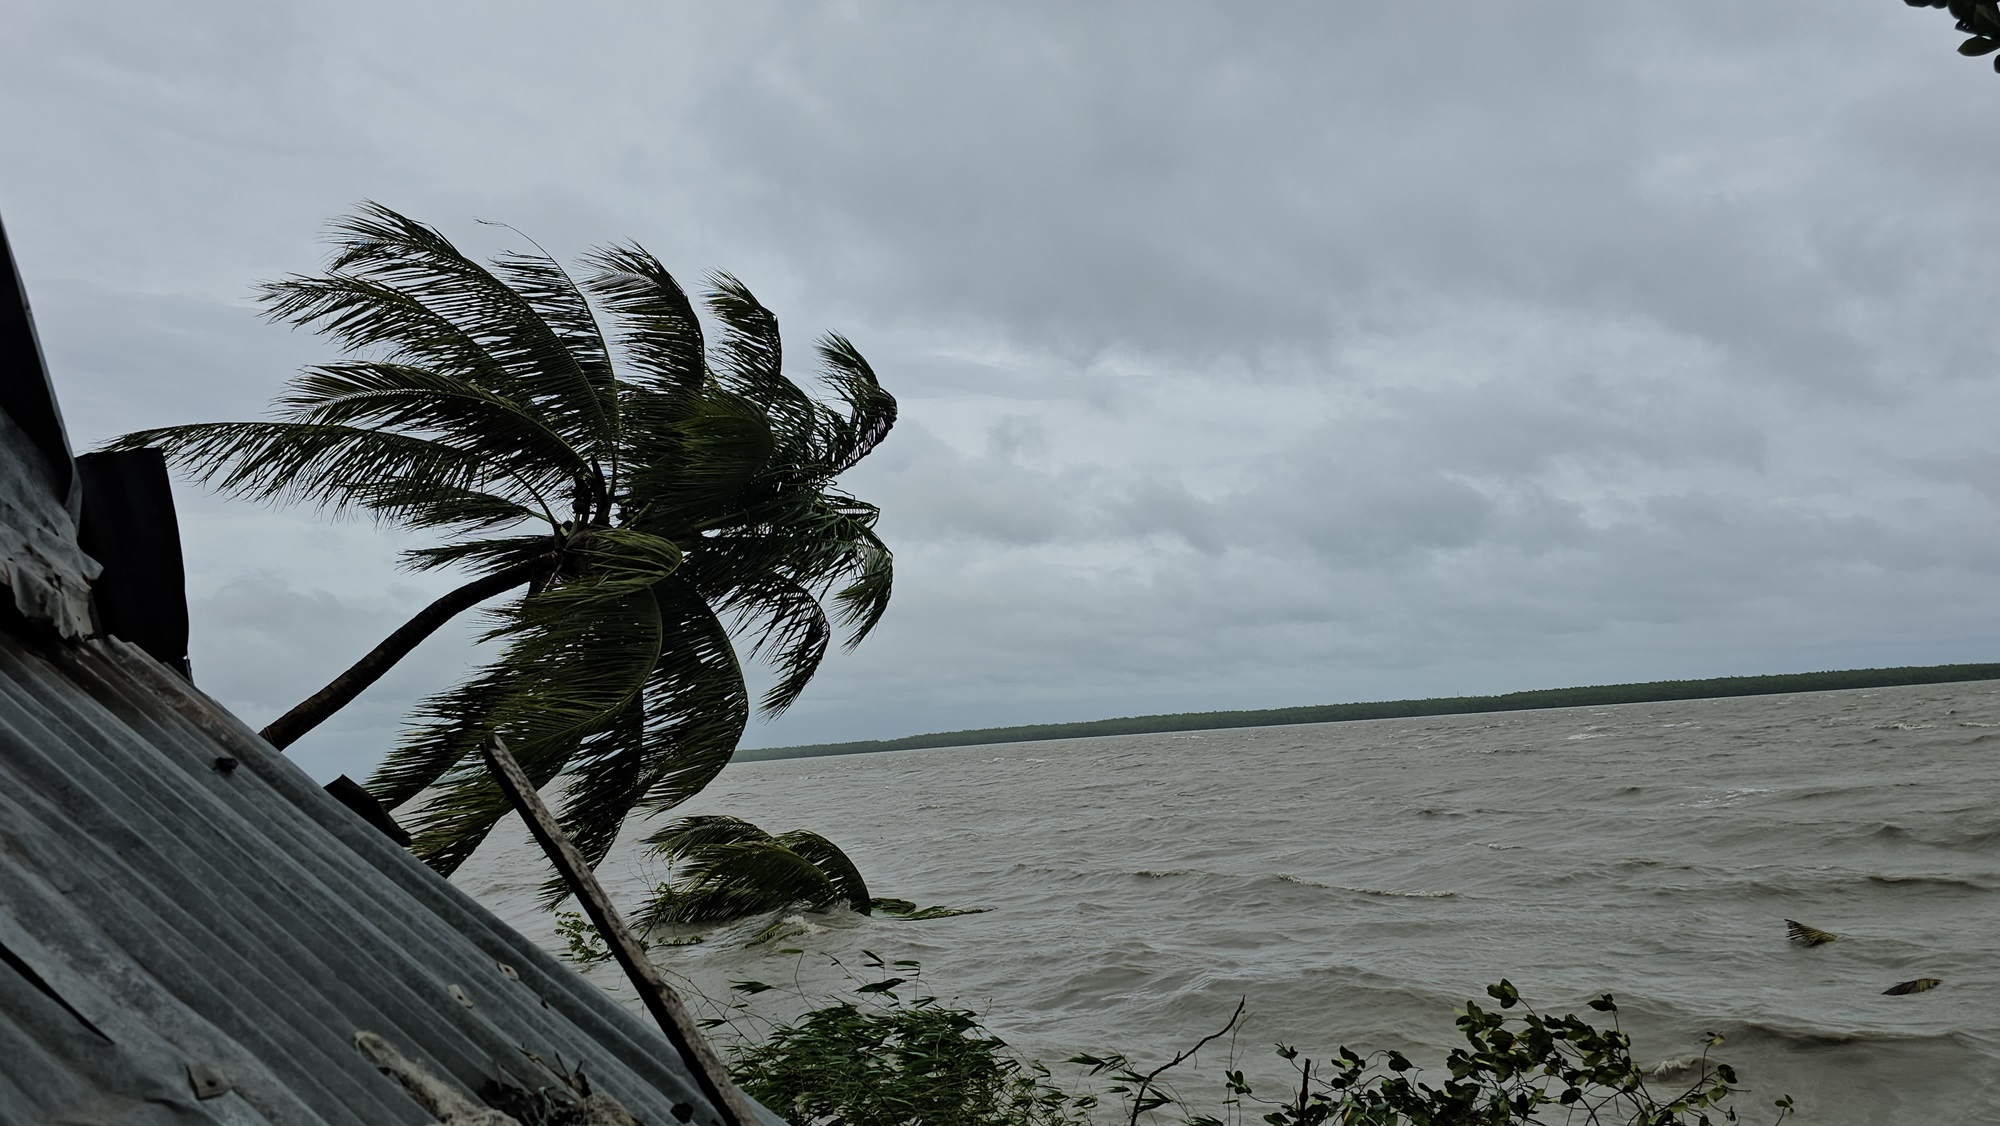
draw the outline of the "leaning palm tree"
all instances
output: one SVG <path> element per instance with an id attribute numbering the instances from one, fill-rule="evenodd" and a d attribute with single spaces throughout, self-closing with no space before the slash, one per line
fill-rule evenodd
<path id="1" fill-rule="evenodd" d="M 734 277 L 716 274 L 704 304 L 720 332 L 710 346 L 691 302 L 670 273 L 636 244 L 592 251 L 577 279 L 539 249 L 478 264 L 432 228 L 372 203 L 334 226 L 337 251 L 325 273 L 270 282 L 259 293 L 269 319 L 312 328 L 342 344 L 350 359 L 306 368 L 277 402 L 274 420 L 183 425 L 130 433 L 110 448 L 160 447 L 179 469 L 227 494 L 275 502 L 305 502 L 439 535 L 439 543 L 404 553 L 414 569 L 461 568 L 471 580 L 427 607 L 342 675 L 264 730 L 282 748 L 343 706 L 448 619 L 500 595 L 486 638 L 505 643 L 498 659 L 420 705 L 414 727 L 375 773 L 370 786 L 391 807 L 427 796 L 411 823 L 417 854 L 445 873 L 464 861 L 508 805 L 479 762 L 480 740 L 501 732 L 536 786 L 566 775 L 563 825 L 592 863 L 602 856 L 630 811 L 668 809 L 704 787 L 731 756 L 751 710 L 732 632 L 778 674 L 760 704 L 773 715 L 797 700 L 840 626 L 852 647 L 878 623 L 891 594 L 891 554 L 873 530 L 878 511 L 833 486 L 890 431 L 897 408 L 851 343 L 834 334 L 819 341 L 820 374 L 841 407 L 815 400 L 784 374 L 777 320 Z"/>

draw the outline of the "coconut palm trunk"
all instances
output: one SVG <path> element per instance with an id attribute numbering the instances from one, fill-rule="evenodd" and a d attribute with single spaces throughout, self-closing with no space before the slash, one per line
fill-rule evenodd
<path id="1" fill-rule="evenodd" d="M 349 703 L 428 637 L 457 615 L 501 593 L 528 585 L 536 575 L 534 564 L 519 564 L 496 573 L 480 577 L 433 601 L 332 681 L 262 729 L 260 735 L 275 747 L 285 749 Z"/>

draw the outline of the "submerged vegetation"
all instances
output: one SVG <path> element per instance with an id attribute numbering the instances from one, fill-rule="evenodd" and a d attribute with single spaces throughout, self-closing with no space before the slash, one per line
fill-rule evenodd
<path id="1" fill-rule="evenodd" d="M 794 908 L 821 911 L 842 905 L 861 915 L 877 914 L 908 920 L 924 920 L 983 912 L 978 908 L 921 907 L 909 900 L 872 896 L 858 868 L 842 850 L 823 836 L 805 829 L 773 835 L 745 820 L 729 816 L 709 815 L 678 819 L 654 833 L 646 842 L 653 854 L 668 861 L 670 877 L 658 885 L 635 918 L 642 932 L 726 922 L 752 915 Z"/>
<path id="2" fill-rule="evenodd" d="M 667 860 L 674 877 L 660 885 L 636 919 L 642 929 L 724 921 L 793 905 L 820 910 L 843 903 L 859 914 L 871 913 L 871 900 L 865 880 L 850 858 L 829 840 L 806 829 L 773 835 L 747 821 L 735 817 L 710 815 L 677 819 L 646 839 L 650 852 Z"/>
<path id="3" fill-rule="evenodd" d="M 987 728 L 927 734 L 893 739 L 743 750 L 737 753 L 737 760 L 752 761 L 899 750 L 1128 735 L 1606 705 L 1948 683 L 2000 679 L 2000 664 L 1955 664 L 1634 683 L 1525 691 L 1496 695 L 1365 702 L 1270 709 L 1163 714 L 1068 723 Z"/>

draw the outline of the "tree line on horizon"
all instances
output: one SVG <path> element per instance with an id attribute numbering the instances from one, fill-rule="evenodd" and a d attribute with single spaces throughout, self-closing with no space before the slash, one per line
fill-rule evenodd
<path id="1" fill-rule="evenodd" d="M 1068 739 L 1401 718 L 1826 691 L 2000 679 L 2000 663 L 1975 663 L 1643 682 L 1523 691 L 1493 695 L 1374 701 L 1264 709 L 1158 714 L 1063 723 L 984 728 L 922 734 L 900 738 L 739 750 L 736 761 L 760 761 L 912 749 L 926 749 Z"/>

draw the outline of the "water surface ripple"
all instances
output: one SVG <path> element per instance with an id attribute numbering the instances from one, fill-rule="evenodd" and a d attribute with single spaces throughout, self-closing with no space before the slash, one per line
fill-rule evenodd
<path id="1" fill-rule="evenodd" d="M 1643 1058 L 1687 1056 L 1710 1028 L 1756 1091 L 1742 1103 L 1755 1122 L 1778 1091 L 1794 1094 L 1806 1123 L 2000 1121 L 2000 681 L 1951 685 L 954 748 L 733 765 L 687 811 L 736 813 L 773 830 L 816 828 L 849 850 L 878 893 L 993 912 L 918 923 L 829 914 L 790 944 L 851 959 L 863 948 L 921 960 L 932 986 L 987 1011 L 992 1027 L 1023 1050 L 1050 1060 L 1109 1047 L 1160 1060 L 1213 1028 L 1244 995 L 1252 1013 L 1237 1054 L 1268 1076 L 1267 1045 L 1281 1038 L 1320 1058 L 1338 1044 L 1398 1049 L 1434 1061 L 1453 1045 L 1452 1007 L 1504 975 L 1540 1006 L 1568 1012 L 1603 990 L 1615 993 Z M 520 834 L 495 837 L 458 880 L 532 936 L 553 942 L 550 922 L 531 907 L 538 871 Z M 715 997 L 735 978 L 790 979 L 785 943 L 743 948 L 740 928 L 662 960 Z M 628 905 L 660 871 L 624 846 L 603 871 Z M 1812 950 L 1785 941 L 1786 917 L 1847 936 Z M 1220 1055 L 1183 1081 L 1184 1094 L 1217 1095 Z M 1945 980 L 1930 994 L 1887 998 L 1884 987 L 1922 975 Z"/>

